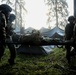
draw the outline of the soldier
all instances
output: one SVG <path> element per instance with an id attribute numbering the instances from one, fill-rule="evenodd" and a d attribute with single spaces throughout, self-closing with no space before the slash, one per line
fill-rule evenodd
<path id="1" fill-rule="evenodd" d="M 15 19 L 15 15 L 14 14 L 10 14 L 8 21 L 8 23 L 6 27 L 6 40 L 7 38 L 6 42 L 9 43 L 13 43 L 12 37 L 13 33 L 13 31 L 12 25 L 13 25 L 12 23 Z M 14 60 L 16 56 L 16 52 L 14 44 L 7 44 L 8 47 L 10 51 L 11 55 L 9 60 L 8 61 L 10 64 L 14 64 Z M 11 18 L 11 16 L 12 16 L 12 17 Z"/>
<path id="2" fill-rule="evenodd" d="M 73 40 L 74 38 L 74 31 L 75 21 L 75 17 L 74 16 L 70 16 L 68 19 L 68 22 L 70 22 L 66 25 L 65 30 L 65 40 Z M 70 62 L 70 58 L 71 54 L 70 50 L 71 52 L 71 46 L 70 45 L 66 45 L 65 47 L 67 51 L 66 53 L 66 57 L 68 61 L 69 64 Z"/>
<path id="3" fill-rule="evenodd" d="M 6 42 L 11 43 L 13 42 L 11 38 L 10 39 L 11 35 L 10 32 L 11 34 L 11 29 L 8 27 L 11 27 L 11 23 L 9 19 L 10 19 L 10 13 L 12 10 L 12 8 L 6 4 L 2 4 L 1 6 L 0 4 L 0 9 L 5 16 L 6 20 L 6 25 L 7 23 L 6 28 Z M 9 64 L 12 65 L 13 65 L 15 60 L 16 54 L 15 48 L 13 44 L 7 44 L 8 47 L 10 51 L 10 58 L 8 60 Z M 10 24 L 10 25 L 9 26 L 9 24 Z"/>
<path id="4" fill-rule="evenodd" d="M 1 58 L 3 55 L 5 47 L 5 42 L 6 40 L 5 41 L 6 37 L 6 29 L 5 31 L 6 27 L 6 21 L 5 16 L 2 12 L 1 10 L 0 13 L 0 60 L 1 62 Z"/>

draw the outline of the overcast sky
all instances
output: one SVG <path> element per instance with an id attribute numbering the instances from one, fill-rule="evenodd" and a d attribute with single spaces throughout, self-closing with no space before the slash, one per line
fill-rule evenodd
<path id="1" fill-rule="evenodd" d="M 28 11 L 28 13 L 26 17 L 26 23 L 25 28 L 32 27 L 38 29 L 40 29 L 42 27 L 48 27 L 48 25 L 46 25 L 47 16 L 46 15 L 47 9 L 44 3 L 44 0 L 26 0 L 26 7 Z M 71 15 L 73 15 L 73 0 L 67 0 L 68 4 L 69 17 Z M 54 24 L 53 23 L 53 25 L 54 25 Z"/>
<path id="2" fill-rule="evenodd" d="M 44 0 L 26 0 L 26 5 L 25 3 L 26 8 L 28 11 L 27 16 L 23 16 L 25 17 L 25 28 L 32 27 L 38 29 L 40 29 L 42 27 L 46 27 L 47 29 L 48 25 L 46 25 L 47 17 L 46 15 L 47 9 L 45 5 Z M 74 9 L 73 11 L 74 7 L 73 2 L 75 0 L 66 0 L 68 4 L 69 17 L 71 15 L 73 15 Z M 52 25 L 54 25 L 53 23 Z"/>
<path id="3" fill-rule="evenodd" d="M 67 0 L 68 5 L 69 15 L 73 15 L 74 13 L 74 9 L 73 11 L 74 7 L 74 2 L 73 1 L 75 0 Z"/>

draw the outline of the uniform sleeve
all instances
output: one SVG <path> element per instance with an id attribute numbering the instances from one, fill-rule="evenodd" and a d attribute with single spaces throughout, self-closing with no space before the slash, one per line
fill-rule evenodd
<path id="1" fill-rule="evenodd" d="M 4 14 L 2 14 L 2 26 L 5 27 L 6 27 L 6 19 Z"/>

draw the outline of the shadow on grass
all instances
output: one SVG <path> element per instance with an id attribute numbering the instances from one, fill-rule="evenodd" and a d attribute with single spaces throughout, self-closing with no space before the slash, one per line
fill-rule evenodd
<path id="1" fill-rule="evenodd" d="M 22 61 L 31 60 L 35 59 L 33 60 L 38 60 L 38 59 L 47 57 L 47 55 L 35 54 L 30 54 L 20 53 L 16 56 Z"/>
<path id="2" fill-rule="evenodd" d="M 0 63 L 0 75 L 76 75 L 76 57 L 71 60 L 72 61 L 70 65 L 67 63 L 65 56 L 65 51 L 61 50 L 63 49 L 59 50 L 61 49 L 58 49 L 54 50 L 54 52 L 48 55 L 38 55 L 30 54 L 26 54 L 20 53 L 22 54 L 17 54 L 16 60 L 16 64 L 14 66 L 10 66 L 6 61 L 8 60 L 6 60 L 7 58 L 6 57 L 8 54 L 4 56 L 3 62 Z"/>
<path id="3" fill-rule="evenodd" d="M 2 64 L 0 67 L 0 75 L 10 75 L 8 74 L 13 75 L 10 71 L 12 71 L 12 66 L 8 64 Z"/>

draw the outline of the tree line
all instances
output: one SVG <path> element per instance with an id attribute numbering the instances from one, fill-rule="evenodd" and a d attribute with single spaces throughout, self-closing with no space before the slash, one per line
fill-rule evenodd
<path id="1" fill-rule="evenodd" d="M 69 13 L 68 12 L 68 8 L 67 10 L 68 6 L 68 5 L 66 1 L 67 0 L 44 0 L 45 5 L 48 6 L 47 17 L 48 15 L 47 24 L 47 25 L 51 27 L 51 22 L 55 21 L 53 22 L 55 22 L 55 26 L 61 27 L 62 28 L 63 27 L 64 28 L 67 22 L 67 17 Z M 24 24 L 24 19 L 23 14 L 24 16 L 27 12 L 28 10 L 29 9 L 25 8 L 26 2 L 26 0 L 1 0 L 1 3 L 5 2 L 7 4 L 12 6 L 13 11 L 16 16 L 15 25 L 14 23 L 15 28 L 18 27 L 20 27 L 20 30 L 21 32 L 24 26 L 25 25 L 27 24 Z"/>

